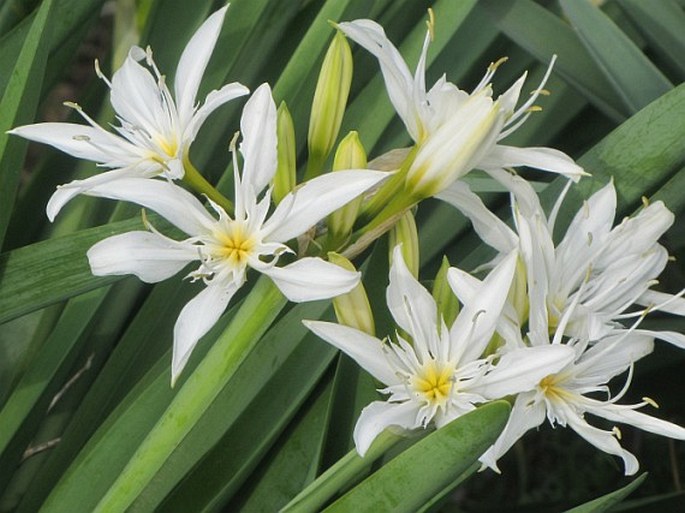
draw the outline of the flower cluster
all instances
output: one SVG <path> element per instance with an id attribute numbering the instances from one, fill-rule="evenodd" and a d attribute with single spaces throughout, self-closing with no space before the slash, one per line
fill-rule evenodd
<path id="1" fill-rule="evenodd" d="M 15 128 L 12 133 L 97 163 L 109 171 L 60 186 L 46 206 L 50 220 L 77 194 L 131 202 L 158 214 L 177 230 L 172 238 L 143 218 L 144 230 L 118 234 L 96 243 L 86 254 L 94 276 L 133 274 L 146 283 L 161 282 L 192 266 L 186 277 L 205 285 L 180 311 L 173 333 L 172 385 L 181 373 L 197 343 L 219 319 L 252 269 L 269 277 L 288 300 L 298 302 L 335 298 L 338 323 L 304 320 L 310 330 L 351 357 L 380 383 L 381 399 L 364 408 L 353 434 L 358 452 L 363 455 L 383 429 L 417 432 L 439 427 L 491 400 L 510 399 L 514 408 L 500 439 L 481 456 L 482 465 L 497 470 L 497 461 L 527 431 L 545 422 L 571 428 L 598 449 L 623 458 L 626 475 L 637 472 L 637 459 L 619 444 L 620 430 L 595 428 L 586 418 L 588 414 L 674 438 L 685 439 L 685 429 L 636 410 L 655 403 L 649 398 L 637 404 L 617 404 L 629 387 L 635 362 L 652 351 L 655 337 L 685 349 L 684 334 L 643 329 L 640 321 L 654 309 L 684 316 L 685 299 L 651 289 L 669 260 L 667 250 L 657 242 L 673 222 L 673 214 L 658 201 L 615 226 L 616 194 L 612 181 L 592 195 L 578 211 L 558 244 L 553 237 L 556 219 L 567 190 L 587 173 L 566 154 L 548 147 L 517 148 L 500 143 L 526 121 L 552 70 L 553 61 L 530 98 L 518 106 L 526 74 L 494 100 L 490 82 L 499 64 L 492 64 L 477 87 L 469 93 L 442 78 L 427 90 L 424 73 L 433 28 L 431 22 L 414 75 L 378 24 L 367 19 L 340 23 L 317 86 L 309 137 L 310 161 L 302 184 L 295 179 L 294 131 L 285 108 L 277 109 L 267 83 L 256 88 L 243 107 L 239 134 L 231 141 L 233 197 L 224 197 L 190 162 L 190 148 L 206 118 L 219 106 L 250 92 L 236 82 L 209 93 L 202 105 L 195 103 L 200 83 L 217 41 L 226 11 L 226 7 L 211 15 L 189 41 L 179 61 L 171 93 L 149 50 L 134 47 L 111 81 L 95 69 L 108 86 L 118 125 L 110 133 L 75 105 L 87 124 L 43 123 Z M 342 33 L 377 57 L 389 97 L 414 144 L 381 157 L 385 171 L 367 169 L 365 153 L 354 132 L 342 140 L 330 173 L 322 169 L 338 135 L 351 78 L 351 52 Z M 444 270 L 444 291 L 453 301 L 440 302 L 417 280 L 417 243 L 411 208 L 431 196 L 448 203 L 470 220 L 476 233 L 499 254 L 480 268 L 488 273 L 483 280 L 455 267 Z M 378 339 L 358 271 L 334 251 L 352 257 L 390 229 L 392 245 L 387 305 L 397 329 Z M 477 167 L 510 192 L 514 228 L 494 215 L 461 178 Z M 569 178 L 566 187 L 548 216 L 532 186 L 510 168 L 526 165 Z M 626 373 L 624 388 L 612 396 L 610 381 Z"/>

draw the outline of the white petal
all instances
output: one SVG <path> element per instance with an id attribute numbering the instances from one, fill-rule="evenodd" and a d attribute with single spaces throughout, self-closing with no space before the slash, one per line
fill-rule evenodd
<path id="1" fill-rule="evenodd" d="M 77 158 L 89 160 L 103 164 L 123 165 L 140 157 L 135 147 L 122 138 L 90 126 L 68 123 L 55 123 L 51 122 L 23 126 L 15 128 L 7 133 L 19 136 L 29 140 L 50 145 Z"/>
<path id="2" fill-rule="evenodd" d="M 438 333 L 437 323 L 438 319 L 437 309 L 434 299 L 422 285 L 416 280 L 408 269 L 404 261 L 401 250 L 401 246 L 397 245 L 393 251 L 393 262 L 390 271 L 390 282 L 386 292 L 386 300 L 389 309 L 398 326 L 411 335 L 414 341 L 415 348 L 425 359 L 425 348 L 431 347 L 430 342 L 437 337 Z"/>
<path id="3" fill-rule="evenodd" d="M 588 408 L 589 412 L 615 422 L 633 425 L 638 428 L 658 435 L 681 440 L 685 440 L 685 428 L 670 422 L 636 411 L 630 407 L 613 404 L 599 403 L 597 408 Z"/>
<path id="4" fill-rule="evenodd" d="M 79 194 L 83 194 L 95 187 L 105 185 L 117 180 L 144 176 L 144 172 L 134 167 L 128 167 L 97 174 L 91 177 L 81 180 L 75 180 L 66 184 L 59 186 L 50 198 L 46 207 L 46 212 L 49 219 L 52 223 L 65 204 Z"/>
<path id="5" fill-rule="evenodd" d="M 685 349 L 685 334 L 682 333 L 664 330 L 649 330 L 639 329 L 634 332 L 635 333 L 647 335 L 654 338 L 665 341 L 681 349 Z"/>
<path id="6" fill-rule="evenodd" d="M 172 276 L 182 269 L 190 262 L 198 258 L 197 250 L 193 245 L 181 243 L 154 233 L 142 231 L 134 231 L 107 238 L 97 243 L 88 250 L 87 255 L 92 273 L 97 276 L 134 274 L 143 281 L 149 283 L 156 283 Z"/>
<path id="7" fill-rule="evenodd" d="M 290 301 L 297 302 L 311 301 L 331 298 L 348 292 L 358 284 L 360 279 L 360 273 L 347 270 L 319 258 L 311 257 L 305 257 L 283 267 L 271 266 L 258 267 L 251 265 L 271 278 L 279 289 Z"/>
<path id="8" fill-rule="evenodd" d="M 317 335 L 345 353 L 357 362 L 357 364 L 382 383 L 389 386 L 399 383 L 396 371 L 389 363 L 382 341 L 363 332 L 343 325 L 328 322 L 303 320 L 304 324 Z"/>
<path id="9" fill-rule="evenodd" d="M 196 197 L 180 187 L 162 180 L 135 178 L 126 178 L 93 187 L 83 192 L 85 195 L 128 201 L 135 203 L 156 212 L 189 235 L 197 235 L 210 231 L 215 221 Z"/>
<path id="10" fill-rule="evenodd" d="M 576 377 L 584 381 L 598 383 L 608 383 L 610 379 L 626 371 L 633 363 L 652 352 L 654 347 L 653 338 L 650 334 L 636 330 L 629 334 L 622 330 L 601 340 L 585 351 L 574 367 L 574 373 Z"/>
<path id="11" fill-rule="evenodd" d="M 612 433 L 594 427 L 590 425 L 583 419 L 574 414 L 568 416 L 568 425 L 577 433 L 588 442 L 604 452 L 618 456 L 623 459 L 625 468 L 625 475 L 633 475 L 639 468 L 639 464 L 635 456 L 628 451 L 622 448 Z"/>
<path id="12" fill-rule="evenodd" d="M 285 242 L 305 232 L 323 218 L 347 203 L 387 177 L 390 173 L 366 170 L 348 170 L 325 174 L 308 181 L 298 187 L 281 201 L 271 217 L 264 225 L 262 233 L 265 239 L 276 242 Z"/>
<path id="13" fill-rule="evenodd" d="M 636 303 L 645 306 L 656 307 L 658 306 L 657 310 L 670 313 L 677 315 L 685 316 L 685 300 L 681 297 L 677 297 L 671 294 L 652 290 L 647 290 L 639 297 Z"/>
<path id="14" fill-rule="evenodd" d="M 404 123 L 412 139 L 417 142 L 420 140 L 422 132 L 422 121 L 419 116 L 414 100 L 414 80 L 404 60 L 396 48 L 388 39 L 382 27 L 375 22 L 365 19 L 361 19 L 350 22 L 341 23 L 336 26 L 347 36 L 362 46 L 378 59 L 390 100 L 398 114 Z"/>
<path id="15" fill-rule="evenodd" d="M 575 357 L 575 351 L 570 347 L 558 345 L 543 346 L 509 351 L 502 355 L 494 369 L 472 386 L 467 387 L 469 391 L 480 394 L 488 399 L 496 399 L 515 394 L 532 390 L 545 376 L 556 373 L 572 362 Z"/>
<path id="16" fill-rule="evenodd" d="M 204 102 L 191 119 L 190 124 L 186 127 L 183 139 L 187 142 L 193 141 L 202 125 L 209 115 L 216 109 L 225 103 L 235 98 L 249 94 L 249 89 L 241 84 L 235 82 L 226 85 L 219 89 L 211 91 L 207 96 Z"/>
<path id="17" fill-rule="evenodd" d="M 497 440 L 479 459 L 483 464 L 498 472 L 497 460 L 503 456 L 514 444 L 518 440 L 529 430 L 542 424 L 545 419 L 545 410 L 544 403 L 540 402 L 535 402 L 535 393 L 524 393 L 517 396 L 515 401 L 507 424 Z"/>
<path id="18" fill-rule="evenodd" d="M 168 116 L 157 82 L 149 70 L 137 62 L 146 55 L 139 47 L 133 47 L 130 51 L 122 66 L 114 73 L 111 83 L 110 100 L 115 111 L 120 118 L 139 130 L 144 130 L 148 137 L 154 137 L 166 132 L 165 127 L 169 124 Z"/>
<path id="19" fill-rule="evenodd" d="M 518 246 L 518 237 L 511 229 L 487 208 L 476 194 L 472 192 L 467 184 L 458 180 L 439 193 L 435 197 L 447 202 L 456 208 L 471 221 L 475 231 L 484 242 L 498 251 L 507 253 Z"/>
<path id="20" fill-rule="evenodd" d="M 375 401 L 363 409 L 356 424 L 354 432 L 354 438 L 357 452 L 363 457 L 377 436 L 383 431 L 391 426 L 399 428 L 402 430 L 410 430 L 418 427 L 416 420 L 419 407 L 418 403 L 412 401 L 408 401 L 403 403 L 391 403 Z"/>
<path id="21" fill-rule="evenodd" d="M 251 186 L 255 193 L 259 193 L 272 179 L 276 171 L 277 161 L 276 114 L 276 107 L 271 94 L 271 90 L 268 84 L 264 83 L 254 92 L 246 104 L 241 119 L 241 130 L 243 138 L 240 148 L 244 161 L 242 176 L 242 182 L 244 186 Z"/>
<path id="22" fill-rule="evenodd" d="M 198 29 L 187 44 L 179 60 L 175 75 L 174 88 L 177 107 L 181 122 L 185 126 L 191 119 L 199 86 L 207 65 L 220 33 L 228 5 L 212 14 Z"/>
<path id="23" fill-rule="evenodd" d="M 172 387 L 182 371 L 199 339 L 207 333 L 217 321 L 226 308 L 230 300 L 242 283 L 228 282 L 211 282 L 208 286 L 186 304 L 180 313 L 174 328 L 174 340 L 171 377 Z"/>
<path id="24" fill-rule="evenodd" d="M 562 152 L 551 148 L 539 147 L 520 148 L 502 145 L 495 145 L 476 166 L 486 169 L 503 168 L 525 166 L 561 174 L 567 176 L 577 182 L 583 176 L 587 175 L 582 168 L 575 163 L 569 156 Z"/>
<path id="25" fill-rule="evenodd" d="M 513 251 L 485 278 L 479 291 L 472 302 L 465 305 L 450 329 L 450 336 L 454 349 L 454 357 L 463 364 L 477 359 L 482 353 L 494 332 L 496 324 L 503 308 L 512 281 L 518 255 Z"/>

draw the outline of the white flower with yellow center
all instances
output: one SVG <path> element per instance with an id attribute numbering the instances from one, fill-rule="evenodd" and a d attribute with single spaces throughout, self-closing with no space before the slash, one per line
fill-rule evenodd
<path id="1" fill-rule="evenodd" d="M 243 140 L 240 151 L 244 159 L 242 174 L 234 151 L 235 213 L 231 216 L 220 206 L 210 201 L 215 217 L 190 193 L 168 181 L 127 178 L 83 191 L 88 195 L 130 201 L 155 211 L 190 237 L 182 241 L 175 241 L 155 231 L 136 231 L 114 236 L 95 244 L 87 254 L 94 275 L 134 274 L 145 282 L 158 282 L 174 275 L 191 262 L 199 260 L 201 265 L 189 275 L 204 282 L 207 287 L 184 307 L 175 326 L 172 377 L 172 383 L 182 370 L 198 340 L 214 325 L 234 294 L 245 283 L 247 267 L 268 275 L 289 300 L 297 302 L 329 298 L 347 292 L 358 283 L 359 275 L 318 258 L 303 258 L 282 267 L 277 266 L 280 256 L 293 252 L 285 243 L 305 232 L 326 216 L 386 177 L 387 173 L 365 170 L 350 170 L 327 174 L 302 184 L 284 198 L 267 220 L 270 205 L 270 189 L 259 199 L 260 194 L 272 180 L 277 168 L 276 111 L 268 84 L 258 88 L 246 104 L 241 121 Z"/>
<path id="2" fill-rule="evenodd" d="M 110 87 L 110 99 L 120 125 L 115 127 L 116 134 L 106 131 L 76 105 L 72 104 L 89 125 L 51 122 L 18 127 L 9 132 L 30 140 L 48 144 L 76 157 L 93 161 L 111 170 L 83 180 L 76 180 L 58 188 L 48 203 L 47 210 L 48 217 L 53 220 L 63 206 L 76 195 L 122 178 L 163 176 L 169 179 L 181 179 L 184 175 L 190 146 L 207 117 L 218 107 L 230 100 L 248 94 L 250 90 L 238 83 L 231 83 L 209 93 L 202 105 L 198 107 L 196 97 L 201 80 L 219 35 L 227 7 L 224 7 L 209 17 L 194 34 L 183 51 L 176 70 L 173 96 L 153 60 L 151 50 L 145 51 L 138 47 L 133 47 L 121 68 L 113 76 L 111 82 L 103 76 L 96 64 L 96 72 Z M 139 61 L 145 61 L 149 69 L 141 65 Z"/>
<path id="3" fill-rule="evenodd" d="M 426 58 L 432 30 L 432 19 L 415 73 L 413 77 L 399 52 L 388 39 L 382 27 L 372 20 L 361 19 L 336 25 L 342 32 L 374 55 L 378 59 L 390 100 L 417 146 L 417 152 L 406 177 L 408 188 L 423 197 L 433 196 L 474 168 L 486 170 L 518 166 L 527 166 L 563 174 L 577 180 L 585 173 L 571 158 L 558 150 L 542 147 L 520 148 L 497 144 L 523 124 L 529 115 L 551 72 L 551 64 L 542 82 L 527 101 L 515 108 L 527 74 L 519 78 L 514 85 L 494 101 L 490 83 L 498 64 L 492 64 L 478 86 L 469 94 L 442 77 L 427 91 L 425 81 Z"/>
<path id="4" fill-rule="evenodd" d="M 589 414 L 615 422 L 629 424 L 646 431 L 676 439 L 685 439 L 685 429 L 672 423 L 655 418 L 635 410 L 648 405 L 657 406 L 651 399 L 646 398 L 638 404 L 622 405 L 616 403 L 626 392 L 630 383 L 634 362 L 651 352 L 653 348 L 653 338 L 644 334 L 624 333 L 607 337 L 588 349 L 586 344 L 574 339 L 567 344 L 576 351 L 576 358 L 564 368 L 541 379 L 534 390 L 519 394 L 516 398 L 508 424 L 496 442 L 480 459 L 487 466 L 497 471 L 497 461 L 525 432 L 542 424 L 546 418 L 552 426 L 570 427 L 584 439 L 602 451 L 623 458 L 626 476 L 637 472 L 639 465 L 635 456 L 620 445 L 621 432 L 618 427 L 608 430 L 598 428 L 588 423 L 584 415 Z M 629 371 L 627 381 L 620 393 L 612 398 L 607 385 L 610 379 Z"/>
<path id="5" fill-rule="evenodd" d="M 355 428 L 354 437 L 357 451 L 363 456 L 375 438 L 386 428 L 409 430 L 426 427 L 432 423 L 438 428 L 473 409 L 479 404 L 531 389 L 545 376 L 561 369 L 573 358 L 572 352 L 566 346 L 520 349 L 504 353 L 500 356 L 482 357 L 493 334 L 510 286 L 517 254 L 508 255 L 486 278 L 449 329 L 442 320 L 438 321 L 437 307 L 430 293 L 414 279 L 403 260 L 401 249 L 397 247 L 394 252 L 387 297 L 388 306 L 398 326 L 411 337 L 411 342 L 397 334 L 397 343 L 380 340 L 356 329 L 337 324 L 317 321 L 304 321 L 308 328 L 325 340 L 346 353 L 375 378 L 387 387 L 379 391 L 389 396 L 387 401 L 374 401 L 363 410 Z"/>

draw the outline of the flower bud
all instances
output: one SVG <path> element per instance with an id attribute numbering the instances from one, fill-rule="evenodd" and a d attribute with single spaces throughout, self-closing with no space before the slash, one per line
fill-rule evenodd
<path id="1" fill-rule="evenodd" d="M 342 33 L 337 32 L 325 56 L 319 76 L 314 96 L 310 118 L 308 138 L 309 161 L 305 175 L 305 179 L 310 179 L 321 174 L 323 165 L 334 145 L 341 125 L 351 83 L 353 66 L 352 55 L 348 42 Z"/>
<path id="2" fill-rule="evenodd" d="M 489 87 L 468 97 L 457 111 L 433 133 L 419 145 L 416 156 L 408 171 L 405 184 L 408 192 L 417 200 L 433 196 L 470 171 L 494 146 L 500 133 L 504 118 L 498 102 L 493 102 Z"/>
<path id="3" fill-rule="evenodd" d="M 353 226 L 358 214 L 362 201 L 362 197 L 360 196 L 331 214 L 328 218 L 328 227 L 329 247 L 336 249 L 346 241 L 352 231 Z M 333 164 L 333 171 L 352 169 L 365 169 L 367 165 L 367 160 L 366 153 L 356 131 L 351 131 L 340 143 L 336 151 Z"/>
<path id="4" fill-rule="evenodd" d="M 292 118 L 285 102 L 281 102 L 277 112 L 277 170 L 274 176 L 272 196 L 273 200 L 277 204 L 296 186 L 296 145 L 294 125 Z"/>
<path id="5" fill-rule="evenodd" d="M 371 335 L 375 335 L 375 325 L 369 301 L 363 285 L 360 281 L 350 292 L 338 296 L 333 299 L 333 304 L 336 316 L 339 323 L 359 330 Z M 350 271 L 356 271 L 355 267 L 348 259 L 334 252 L 328 252 L 328 258 L 330 262 Z"/>
<path id="6" fill-rule="evenodd" d="M 390 259 L 392 262 L 392 254 L 396 245 L 401 244 L 401 251 L 407 267 L 414 277 L 418 280 L 419 268 L 419 248 L 417 227 L 411 210 L 407 210 L 389 232 L 389 239 Z"/>
<path id="7" fill-rule="evenodd" d="M 447 275 L 450 266 L 448 258 L 444 257 L 433 284 L 432 295 L 435 300 L 437 306 L 439 318 L 443 319 L 447 327 L 451 327 L 458 315 L 460 308 L 459 302 L 456 296 L 452 290 L 448 282 Z"/>

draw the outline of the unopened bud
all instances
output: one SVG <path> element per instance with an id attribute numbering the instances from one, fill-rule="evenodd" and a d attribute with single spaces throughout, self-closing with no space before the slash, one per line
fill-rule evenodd
<path id="1" fill-rule="evenodd" d="M 292 118 L 285 102 L 282 101 L 277 111 L 277 170 L 274 177 L 272 196 L 273 200 L 277 204 L 296 186 L 296 145 L 294 125 Z"/>
<path id="2" fill-rule="evenodd" d="M 334 212 L 329 216 L 327 221 L 328 227 L 329 247 L 336 249 L 344 243 L 351 233 L 361 205 L 362 197 L 360 196 Z M 352 169 L 365 169 L 367 166 L 367 160 L 366 153 L 356 131 L 351 131 L 340 143 L 336 151 L 333 164 L 333 171 Z"/>
<path id="3" fill-rule="evenodd" d="M 353 66 L 352 55 L 348 42 L 342 33 L 337 32 L 325 56 L 319 76 L 313 100 L 309 126 L 308 139 L 309 160 L 304 179 L 309 179 L 319 175 L 326 160 L 336 141 L 341 124 L 347 101 L 352 78 Z"/>
<path id="4" fill-rule="evenodd" d="M 447 257 L 443 257 L 443 261 L 433 284 L 432 295 L 436 303 L 439 317 L 443 319 L 448 328 L 452 326 L 458 315 L 460 308 L 459 302 L 456 296 L 452 290 L 448 282 L 447 276 L 450 265 Z"/>
<path id="5" fill-rule="evenodd" d="M 405 262 L 408 269 L 416 279 L 418 279 L 419 269 L 419 248 L 417 227 L 411 210 L 407 210 L 389 232 L 389 248 L 393 248 L 390 252 L 390 259 L 392 262 L 392 253 L 395 247 L 401 244 L 401 251 Z"/>
<path id="6" fill-rule="evenodd" d="M 338 296 L 333 299 L 333 304 L 336 316 L 339 323 L 359 330 L 371 335 L 375 335 L 375 326 L 373 316 L 368 298 L 364 288 L 360 281 L 350 292 Z M 328 252 L 328 258 L 330 262 L 343 268 L 352 271 L 356 271 L 354 265 L 346 258 L 334 252 Z"/>

